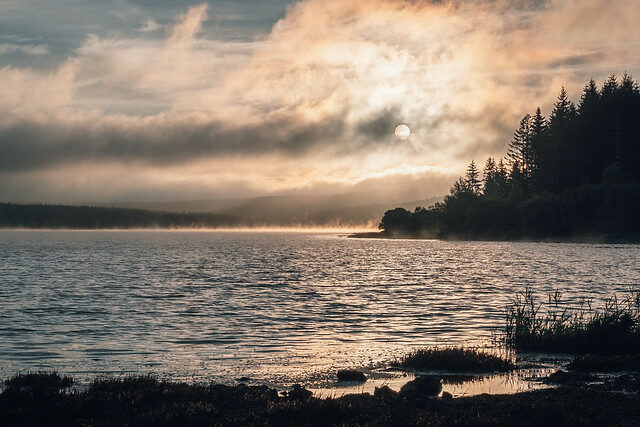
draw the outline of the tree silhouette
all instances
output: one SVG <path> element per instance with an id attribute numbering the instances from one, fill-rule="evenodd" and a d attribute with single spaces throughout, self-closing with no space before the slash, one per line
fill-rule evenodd
<path id="1" fill-rule="evenodd" d="M 514 133 L 513 137 L 508 147 L 507 156 L 510 161 L 512 169 L 516 166 L 519 170 L 518 173 L 522 178 L 522 183 L 523 185 L 527 184 L 530 174 L 532 152 L 531 149 L 531 116 L 527 113 L 521 120 L 518 128 Z"/>
<path id="2" fill-rule="evenodd" d="M 472 160 L 468 167 L 466 177 L 466 183 L 469 190 L 474 194 L 481 194 L 482 184 L 479 178 L 479 173 L 474 161 Z"/>
<path id="3" fill-rule="evenodd" d="M 455 181 L 444 201 L 406 216 L 412 230 L 428 230 L 441 236 L 496 236 L 519 237 L 565 236 L 571 234 L 637 234 L 640 241 L 640 86 L 629 74 L 624 73 L 619 80 L 614 74 L 608 77 L 600 90 L 592 78 L 584 87 L 577 106 L 570 99 L 563 86 L 547 120 L 538 107 L 533 115 L 526 114 L 520 121 L 508 145 L 506 166 L 504 158 L 486 160 L 481 181 L 474 160 L 470 164 L 464 176 Z"/>

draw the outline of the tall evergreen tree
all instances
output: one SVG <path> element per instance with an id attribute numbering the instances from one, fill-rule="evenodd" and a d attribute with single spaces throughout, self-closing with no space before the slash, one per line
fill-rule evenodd
<path id="1" fill-rule="evenodd" d="M 502 193 L 506 193 L 508 189 L 508 182 L 509 176 L 506 165 L 505 166 L 504 158 L 501 157 L 498 163 L 496 178 L 497 184 Z"/>
<path id="2" fill-rule="evenodd" d="M 640 90 L 637 84 L 629 74 L 625 72 L 621 79 L 615 98 L 617 110 L 615 135 L 616 141 L 616 157 L 625 178 L 632 181 L 640 181 L 640 176 L 639 166 L 640 156 L 640 125 L 637 124 L 640 119 Z"/>
<path id="3" fill-rule="evenodd" d="M 525 185 L 525 180 L 522 172 L 522 168 L 517 161 L 512 163 L 510 172 L 509 173 L 509 182 L 511 189 L 518 189 L 522 190 Z"/>
<path id="4" fill-rule="evenodd" d="M 544 152 L 548 144 L 548 126 L 545 118 L 542 114 L 539 106 L 531 120 L 530 137 L 530 148 L 528 152 L 529 156 L 530 184 L 533 188 L 539 188 L 540 175 L 542 171 L 541 168 L 541 163 L 544 157 Z"/>
<path id="5" fill-rule="evenodd" d="M 579 134 L 583 151 L 582 155 L 583 161 L 578 164 L 579 173 L 581 181 L 593 183 L 598 183 L 602 178 L 604 169 L 606 165 L 606 147 L 602 144 L 603 134 L 600 123 L 601 119 L 600 114 L 600 93 L 595 82 L 592 78 L 589 83 L 584 87 L 578 110 L 579 130 Z"/>
<path id="6" fill-rule="evenodd" d="M 577 112 L 575 105 L 569 99 L 566 90 L 563 86 L 550 116 L 549 123 L 549 149 L 546 150 L 544 164 L 546 171 L 545 189 L 552 191 L 559 191 L 568 188 L 575 182 L 576 172 L 576 162 L 572 155 L 575 151 L 574 142 L 574 135 L 572 129 Z"/>
<path id="7" fill-rule="evenodd" d="M 475 194 L 480 194 L 481 190 L 481 182 L 479 177 L 479 173 L 474 161 L 472 160 L 468 167 L 466 177 L 466 182 L 470 190 Z"/>
<path id="8" fill-rule="evenodd" d="M 496 176 L 498 172 L 497 166 L 495 161 L 491 156 L 486 161 L 483 173 L 483 179 L 484 183 L 483 194 L 486 196 L 491 197 L 497 195 L 499 192 L 498 184 L 496 180 Z"/>
<path id="9" fill-rule="evenodd" d="M 520 173 L 523 177 L 525 182 L 528 177 L 530 165 L 529 162 L 531 155 L 531 116 L 527 113 L 521 120 L 518 128 L 514 133 L 513 137 L 508 147 L 507 156 L 509 159 L 512 167 L 517 164 L 520 169 Z"/>

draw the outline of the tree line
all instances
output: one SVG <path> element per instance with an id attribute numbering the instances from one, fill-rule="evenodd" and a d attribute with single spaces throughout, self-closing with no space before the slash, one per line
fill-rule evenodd
<path id="1" fill-rule="evenodd" d="M 592 235 L 640 234 L 640 86 L 627 72 L 621 78 L 611 75 L 600 88 L 593 79 L 586 85 L 577 104 L 571 101 L 563 86 L 548 118 L 537 108 L 533 114 L 525 114 L 514 133 L 504 157 L 486 159 L 482 173 L 474 161 L 469 164 L 466 175 L 456 180 L 444 200 L 428 208 L 417 207 L 413 213 L 400 208 L 386 212 L 379 226 L 384 233 L 391 234 L 470 238 L 517 238 Z"/>
<path id="2" fill-rule="evenodd" d="M 9 228 L 60 228 L 83 229 L 118 228 L 185 228 L 206 227 L 215 228 L 238 225 L 239 221 L 235 216 L 213 213 L 178 213 L 153 211 L 140 209 L 122 208 L 58 205 L 0 203 L 0 227 Z"/>

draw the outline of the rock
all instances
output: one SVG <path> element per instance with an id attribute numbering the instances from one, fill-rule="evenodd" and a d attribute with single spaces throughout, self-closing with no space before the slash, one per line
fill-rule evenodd
<path id="1" fill-rule="evenodd" d="M 364 373 L 356 370 L 341 370 L 337 372 L 337 376 L 339 381 L 345 381 L 364 382 L 368 380 Z"/>
<path id="2" fill-rule="evenodd" d="M 240 382 L 247 382 L 251 380 L 251 378 L 244 376 L 239 378 L 235 381 Z"/>
<path id="3" fill-rule="evenodd" d="M 385 400 L 392 399 L 396 397 L 397 397 L 398 393 L 387 386 L 385 385 L 386 386 L 379 387 L 375 387 L 374 392 L 374 397 Z"/>
<path id="4" fill-rule="evenodd" d="M 428 375 L 418 377 L 402 386 L 399 395 L 404 398 L 419 398 L 427 396 L 437 396 L 442 390 L 442 384 L 439 378 L 429 375 Z"/>
<path id="5" fill-rule="evenodd" d="M 592 381 L 597 380 L 597 377 L 591 374 L 585 373 L 569 372 L 562 370 L 558 370 L 546 378 L 542 379 L 544 383 L 560 385 L 572 384 L 579 383 L 586 383 Z"/>
<path id="6" fill-rule="evenodd" d="M 278 391 L 269 387 L 265 385 L 262 385 L 258 386 L 251 387 L 253 390 L 254 396 L 257 396 L 262 397 L 268 400 L 276 400 L 279 398 Z"/>
<path id="7" fill-rule="evenodd" d="M 293 385 L 291 390 L 287 393 L 287 395 L 290 399 L 302 401 L 303 400 L 307 400 L 312 396 L 312 392 L 306 389 L 300 385 L 298 384 L 294 384 L 296 385 Z"/>
<path id="8" fill-rule="evenodd" d="M 441 398 L 444 400 L 451 400 L 453 397 L 451 393 L 443 390 Z"/>

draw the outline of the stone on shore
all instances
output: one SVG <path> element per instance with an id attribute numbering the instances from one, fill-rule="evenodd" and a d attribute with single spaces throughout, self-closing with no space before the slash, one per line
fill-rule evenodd
<path id="1" fill-rule="evenodd" d="M 298 384 L 296 384 L 292 386 L 292 388 L 287 394 L 288 398 L 293 400 L 304 401 L 310 399 L 312 396 L 312 392 Z"/>
<path id="2" fill-rule="evenodd" d="M 379 398 L 377 399 L 387 400 L 392 399 L 397 397 L 398 393 L 389 387 L 385 385 L 381 387 L 375 387 L 374 392 L 374 397 Z"/>
<path id="3" fill-rule="evenodd" d="M 442 384 L 439 378 L 429 375 L 427 375 L 418 377 L 402 386 L 399 393 L 400 397 L 407 398 L 418 398 L 430 396 L 437 396 L 442 390 Z"/>
<path id="4" fill-rule="evenodd" d="M 339 381 L 343 381 L 364 382 L 368 380 L 364 373 L 356 370 L 341 370 L 337 372 L 337 376 Z"/>

